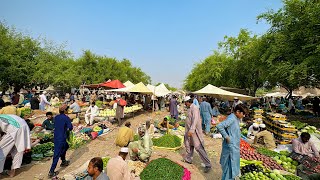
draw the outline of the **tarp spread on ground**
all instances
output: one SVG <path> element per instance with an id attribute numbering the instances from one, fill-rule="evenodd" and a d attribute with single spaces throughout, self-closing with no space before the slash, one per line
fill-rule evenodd
<path id="1" fill-rule="evenodd" d="M 232 92 L 224 90 L 210 84 L 209 84 L 203 88 L 199 90 L 194 92 L 194 94 L 203 95 L 207 95 L 228 100 L 233 100 L 234 97 L 238 97 L 241 100 L 249 100 L 257 98 L 255 97 L 249 96 Z"/>
<path id="2" fill-rule="evenodd" d="M 161 85 L 155 86 L 148 84 L 147 86 L 148 90 L 149 88 L 151 92 L 152 91 L 154 95 L 156 95 L 158 97 L 164 96 L 171 93 L 171 91 L 169 91 L 163 83 L 159 84 Z"/>
<path id="3" fill-rule="evenodd" d="M 134 86 L 134 84 L 130 81 L 125 81 L 127 82 L 123 83 L 124 86 L 129 87 Z"/>

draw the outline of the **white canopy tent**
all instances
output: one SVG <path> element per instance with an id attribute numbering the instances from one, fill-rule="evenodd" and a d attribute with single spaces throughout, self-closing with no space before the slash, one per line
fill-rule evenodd
<path id="1" fill-rule="evenodd" d="M 122 84 L 127 87 L 134 86 L 134 84 L 130 81 L 129 80 L 124 83 Z"/>
<path id="2" fill-rule="evenodd" d="M 161 85 L 155 86 L 149 84 L 148 83 L 147 88 L 151 90 L 149 91 L 152 91 L 155 96 L 160 97 L 164 96 L 171 93 L 171 91 L 169 91 L 163 83 L 159 84 Z"/>
<path id="3" fill-rule="evenodd" d="M 218 98 L 225 99 L 230 101 L 234 99 L 234 97 L 238 97 L 241 100 L 249 100 L 256 99 L 256 97 L 249 96 L 232 92 L 228 91 L 222 89 L 217 87 L 210 84 L 209 84 L 203 88 L 199 90 L 194 92 L 194 94 L 203 95 L 213 96 Z"/>

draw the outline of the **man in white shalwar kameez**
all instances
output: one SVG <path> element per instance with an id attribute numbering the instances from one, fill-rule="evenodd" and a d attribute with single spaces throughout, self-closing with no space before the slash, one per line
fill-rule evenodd
<path id="1" fill-rule="evenodd" d="M 10 152 L 13 159 L 10 175 L 12 178 L 15 174 L 15 170 L 21 167 L 23 156 L 24 151 L 28 149 L 31 149 L 30 136 L 30 131 L 26 121 L 18 116 L 14 115 L 0 115 L 0 132 L 5 133 L 1 138 L 0 143 L 0 173 L 2 173 L 7 155 L 8 155 Z"/>

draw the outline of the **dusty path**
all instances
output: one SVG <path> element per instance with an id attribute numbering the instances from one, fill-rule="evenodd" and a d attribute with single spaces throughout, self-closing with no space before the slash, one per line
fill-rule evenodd
<path id="1" fill-rule="evenodd" d="M 174 161 L 188 168 L 191 172 L 191 176 L 193 180 L 200 180 L 204 179 L 217 180 L 221 179 L 221 169 L 219 163 L 220 154 L 221 148 L 221 139 L 213 139 L 205 136 L 205 147 L 208 154 L 212 162 L 213 168 L 209 173 L 205 174 L 202 172 L 201 161 L 197 153 L 194 154 L 194 160 L 192 165 L 181 162 L 182 156 L 185 152 L 184 148 L 183 148 L 176 152 L 172 151 L 162 150 L 154 150 L 151 160 L 161 157 L 165 157 Z M 70 166 L 64 168 L 60 168 L 58 163 L 57 170 L 60 172 L 59 177 L 72 171 L 77 169 L 87 161 L 94 157 L 110 156 L 112 157 L 116 156 L 119 150 L 120 149 L 115 146 L 114 141 L 118 128 L 116 128 L 111 132 L 106 135 L 101 136 L 87 144 L 82 146 L 75 150 L 69 150 L 67 153 L 67 157 L 71 162 Z M 47 174 L 52 162 L 51 158 L 43 161 L 35 162 L 34 160 L 31 164 L 23 166 L 17 173 L 16 177 L 12 178 L 2 178 L 5 179 L 22 179 L 26 180 L 41 179 L 47 179 Z M 148 119 L 162 119 L 168 112 L 162 112 L 158 115 L 147 113 L 141 114 L 132 118 L 126 119 L 132 123 L 132 128 L 136 129 L 140 123 L 144 122 Z"/>

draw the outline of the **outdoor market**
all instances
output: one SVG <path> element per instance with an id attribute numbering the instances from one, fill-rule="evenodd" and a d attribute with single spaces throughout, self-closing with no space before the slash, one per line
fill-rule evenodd
<path id="1" fill-rule="evenodd" d="M 320 0 L 227 1 L 60 1 L 27 1 L 3 0 L 0 4 L 0 180 L 196 180 L 320 180 Z"/>
<path id="2" fill-rule="evenodd" d="M 253 97 L 225 90 L 209 84 L 200 90 L 193 92 L 171 92 L 162 84 L 155 86 L 140 83 L 134 84 L 129 81 L 122 84 L 119 80 L 110 80 L 102 84 L 81 86 L 78 90 L 63 97 L 51 86 L 43 90 L 32 89 L 28 91 L 21 90 L 18 96 L 2 95 L 6 106 L 0 110 L 2 121 L 6 119 L 12 110 L 28 124 L 30 130 L 24 138 L 28 137 L 32 149 L 24 152 L 21 163 L 25 166 L 41 164 L 50 162 L 55 152 L 54 134 L 62 132 L 54 130 L 57 116 L 63 110 L 72 124 L 72 128 L 68 133 L 66 140 L 69 148 L 75 152 L 85 147 L 90 149 L 97 139 L 109 139 L 109 143 L 103 146 L 114 146 L 115 150 L 121 148 L 120 153 L 129 154 L 130 159 L 125 160 L 129 179 L 193 179 L 194 167 L 190 167 L 191 161 L 186 158 L 187 154 L 181 154 L 181 158 L 166 158 L 168 153 L 176 152 L 180 153 L 186 147 L 185 127 L 188 119 L 197 118 L 201 124 L 199 136 L 205 136 L 206 141 L 218 141 L 225 137 L 219 126 L 236 112 L 238 105 L 246 108 L 245 116 L 237 119 L 236 123 L 241 131 L 241 138 L 228 133 L 230 137 L 240 138 L 239 155 L 239 167 L 241 171 L 240 179 L 313 179 L 319 178 L 319 164 L 320 132 L 315 127 L 299 121 L 299 119 L 289 120 L 285 115 L 293 111 L 285 106 L 286 102 L 277 101 L 283 96 L 273 97 Z M 75 169 L 55 175 L 49 178 L 66 179 L 85 179 L 88 175 L 87 168 L 91 160 L 89 158 Z M 11 168 L 16 163 L 14 153 L 7 156 L 4 166 L 5 171 L 14 178 L 15 172 Z M 217 168 L 211 165 L 212 157 L 212 152 L 207 150 L 211 157 L 207 166 L 205 160 L 196 169 L 201 172 L 201 168 L 205 167 L 203 173 L 212 168 L 214 172 Z M 105 153 L 102 157 L 104 172 L 108 175 L 108 161 L 113 157 Z M 299 102 L 300 98 L 296 98 L 294 103 L 291 98 L 287 103 L 292 108 L 300 106 L 304 109 L 305 105 Z M 148 149 L 145 156 L 139 155 L 134 158 L 134 147 Z M 190 107 L 187 102 L 198 109 L 198 116 L 190 117 Z M 308 116 L 314 115 L 306 109 L 295 112 Z M 32 98 L 38 98 L 39 104 L 35 108 Z M 145 133 L 151 141 L 146 148 Z M 44 179 L 44 175 L 35 175 L 35 179 Z M 217 153 L 212 161 L 218 161 Z M 199 153 L 200 157 L 209 155 Z M 131 128 L 131 124 L 135 124 L 135 128 Z M 154 168 L 162 169 L 156 172 Z M 27 99 L 32 95 L 31 101 Z M 134 146 L 135 142 L 140 145 Z M 222 153 L 220 148 L 218 154 Z M 140 119 L 141 114 L 144 118 Z M 13 105 L 15 101 L 19 102 Z"/>

